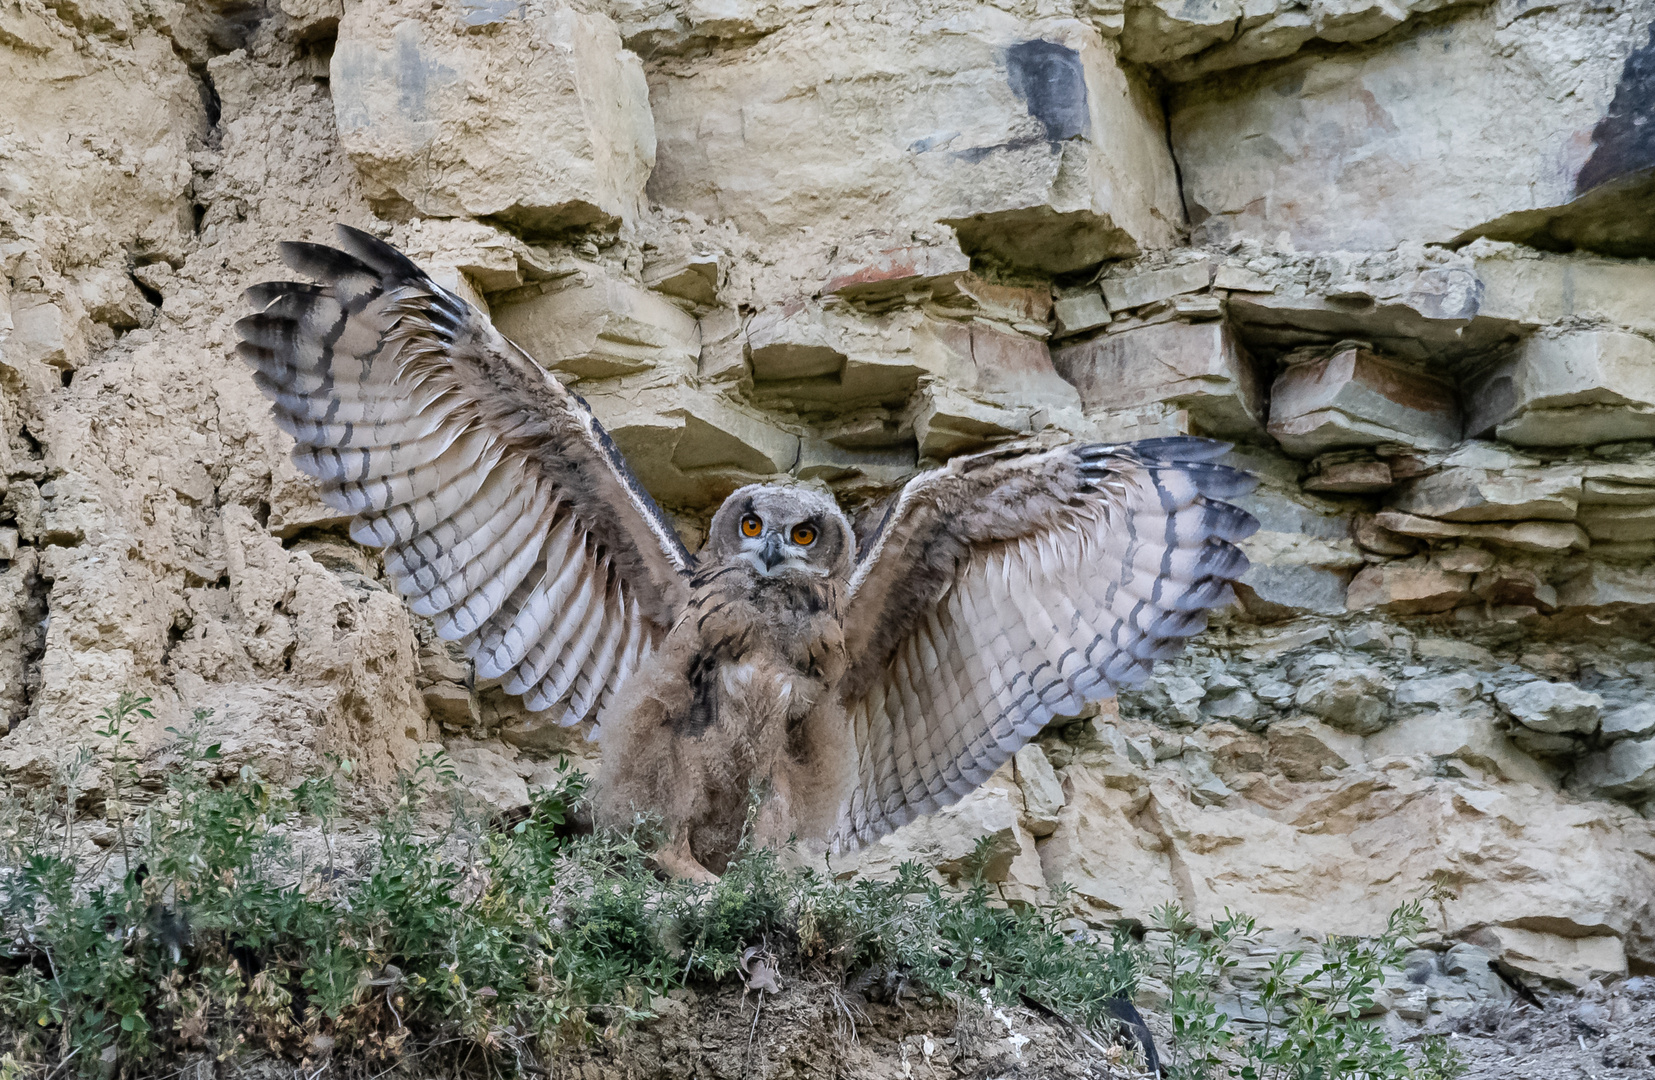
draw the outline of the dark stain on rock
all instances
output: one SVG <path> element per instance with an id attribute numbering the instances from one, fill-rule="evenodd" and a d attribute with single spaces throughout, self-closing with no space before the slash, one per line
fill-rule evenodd
<path id="1" fill-rule="evenodd" d="M 1006 59 L 1010 86 L 1027 107 L 1029 114 L 1042 124 L 1048 142 L 1055 144 L 1088 134 L 1089 128 L 1088 100 L 1082 60 L 1076 51 L 1057 43 L 1041 40 L 1032 40 L 1013 45 L 1007 50 Z"/>
<path id="2" fill-rule="evenodd" d="M 1601 185 L 1655 166 L 1655 25 L 1651 25 L 1649 42 L 1636 50 L 1628 57 L 1607 113 L 1596 126 L 1593 133 L 1594 152 L 1576 178 L 1576 197 Z"/>

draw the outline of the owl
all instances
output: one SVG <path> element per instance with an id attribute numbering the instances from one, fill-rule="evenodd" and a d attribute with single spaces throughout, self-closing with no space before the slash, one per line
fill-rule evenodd
<path id="1" fill-rule="evenodd" d="M 804 485 L 760 484 L 735 490 L 714 514 L 702 550 L 691 555 L 581 398 L 495 330 L 488 319 L 381 240 L 341 225 L 338 249 L 300 242 L 282 245 L 286 263 L 316 283 L 265 282 L 246 294 L 256 313 L 237 322 L 238 350 L 329 506 L 351 516 L 350 536 L 382 550 L 389 578 L 443 639 L 462 641 L 480 680 L 496 680 L 535 711 L 555 709 L 566 726 L 593 717 L 601 754 L 592 810 L 599 824 L 623 826 L 642 812 L 657 816 L 666 837 L 657 863 L 675 875 L 705 880 L 724 871 L 748 826 L 759 844 L 795 839 L 833 851 L 857 847 L 970 793 L 1045 725 L 1140 681 L 1204 627 L 1208 610 L 1228 602 L 1247 561 L 1236 546 L 1258 523 L 1226 500 L 1252 490 L 1251 476 L 1216 462 L 1228 446 L 1188 436 L 1040 450 L 1004 448 L 956 458 L 907 482 L 864 545 L 830 495 Z"/>

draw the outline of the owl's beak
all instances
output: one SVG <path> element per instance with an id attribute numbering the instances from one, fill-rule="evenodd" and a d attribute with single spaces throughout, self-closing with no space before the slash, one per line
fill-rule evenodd
<path id="1" fill-rule="evenodd" d="M 785 558 L 782 540 L 778 534 L 772 533 L 766 539 L 761 551 L 761 555 L 767 571 L 774 570 Z"/>

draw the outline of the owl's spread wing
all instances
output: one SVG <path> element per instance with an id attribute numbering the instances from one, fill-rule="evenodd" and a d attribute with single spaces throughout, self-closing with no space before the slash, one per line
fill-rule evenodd
<path id="1" fill-rule="evenodd" d="M 1257 521 L 1222 499 L 1250 492 L 1256 481 L 1247 474 L 1214 462 L 1229 446 L 1196 438 L 1167 438 L 1130 444 L 1077 446 L 1041 453 L 992 452 L 961 459 L 912 481 L 901 494 L 853 576 L 847 608 L 846 639 L 854 650 L 842 687 L 857 752 L 855 785 L 834 839 L 841 847 L 864 843 L 970 793 L 1047 723 L 1148 677 L 1154 661 L 1172 656 L 1206 625 L 1206 611 L 1232 599 L 1231 584 L 1249 565 L 1234 543 L 1256 531 Z"/>
<path id="2" fill-rule="evenodd" d="M 320 284 L 270 282 L 248 290 L 256 313 L 237 322 L 238 352 L 252 367 L 280 427 L 294 437 L 296 465 L 322 482 L 322 499 L 335 510 L 354 515 L 349 534 L 360 543 L 384 547 L 386 568 L 415 612 L 433 617 L 440 637 L 465 641 L 481 678 L 498 678 L 537 711 L 569 698 L 561 723 L 575 723 L 605 701 L 661 639 L 687 600 L 691 558 L 583 401 L 497 332 L 481 313 L 434 282 L 397 251 L 365 233 L 339 226 L 341 250 L 299 242 L 281 246 L 286 263 Z"/>

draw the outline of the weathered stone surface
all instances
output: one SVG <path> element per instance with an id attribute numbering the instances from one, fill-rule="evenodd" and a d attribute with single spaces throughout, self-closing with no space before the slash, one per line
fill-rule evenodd
<path id="1" fill-rule="evenodd" d="M 1066 801 L 1063 788 L 1039 743 L 1030 743 L 1014 754 L 1015 776 L 1024 800 L 1024 824 L 1032 835 L 1038 838 L 1050 835 L 1058 826 L 1060 813 Z"/>
<path id="2" fill-rule="evenodd" d="M 883 252 L 859 265 L 842 266 L 830 277 L 823 292 L 855 300 L 879 300 L 933 286 L 945 280 L 958 278 L 970 270 L 970 260 L 955 246 L 932 246 L 895 248 Z"/>
<path id="3" fill-rule="evenodd" d="M 1598 729 L 1603 703 L 1602 697 L 1571 684 L 1542 681 L 1533 681 L 1500 690 L 1495 695 L 1501 707 L 1524 725 L 1538 731 L 1555 734 L 1571 733 L 1590 734 Z"/>
<path id="4" fill-rule="evenodd" d="M 1113 312 L 1156 303 L 1183 294 L 1206 290 L 1212 282 L 1213 268 L 1210 260 L 1200 260 L 1154 270 L 1144 270 L 1117 277 L 1106 277 L 1102 283 L 1102 294 Z"/>
<path id="5" fill-rule="evenodd" d="M 1303 482 L 1304 490 L 1335 494 L 1370 494 L 1390 489 L 1396 482 L 1388 463 L 1381 460 L 1366 459 L 1335 461 L 1326 460 L 1337 455 L 1325 455 L 1312 464 L 1315 474 Z"/>
<path id="6" fill-rule="evenodd" d="M 559 0 L 532 0 L 520 5 L 480 5 L 455 14 L 400 0 L 372 0 L 350 5 L 340 22 L 329 78 L 340 140 L 362 174 L 369 198 L 389 207 L 402 204 L 431 217 L 499 217 L 535 234 L 602 226 L 635 217 L 656 152 L 644 72 L 638 58 L 625 50 L 610 18 Z"/>
<path id="7" fill-rule="evenodd" d="M 1265 352 L 1291 352 L 1305 346 L 1331 348 L 1344 341 L 1361 341 L 1380 354 L 1433 365 L 1481 355 L 1510 342 L 1522 328 L 1508 320 L 1483 317 L 1479 311 L 1483 289 L 1473 259 L 1442 249 L 1408 243 L 1386 252 L 1339 251 L 1316 253 L 1263 251 L 1246 262 L 1249 269 L 1226 264 L 1218 273 L 1239 270 L 1257 277 L 1252 289 L 1230 293 L 1225 304 L 1227 316 L 1238 324 L 1248 345 Z M 1255 242 L 1244 241 L 1240 258 L 1262 247 Z"/>
<path id="8" fill-rule="evenodd" d="M 799 457 L 800 438 L 757 410 L 708 393 L 697 393 L 682 384 L 653 380 L 648 374 L 593 385 L 586 399 L 625 456 L 630 467 L 656 498 L 671 506 L 713 506 L 738 486 L 792 470 Z"/>
<path id="9" fill-rule="evenodd" d="M 1077 387 L 1087 411 L 1106 414 L 1161 403 L 1187 412 L 1191 425 L 1200 432 L 1220 436 L 1244 436 L 1258 432 L 1265 414 L 1264 385 L 1254 362 L 1223 323 L 1167 322 L 1092 338 L 1088 341 L 1052 348 L 1052 361 L 1062 376 Z"/>
<path id="10" fill-rule="evenodd" d="M 1581 509 L 1578 521 L 1595 541 L 1632 542 L 1655 540 L 1655 505 L 1608 506 L 1596 505 Z"/>
<path id="11" fill-rule="evenodd" d="M 1583 253 L 1563 255 L 1546 253 L 1515 244 L 1477 241 L 1462 252 L 1473 257 L 1481 292 L 1479 314 L 1484 317 L 1503 320 L 1525 327 L 1539 328 L 1572 319 L 1600 322 L 1644 333 L 1655 332 L 1655 312 L 1646 299 L 1655 291 L 1655 262 L 1610 259 Z"/>
<path id="12" fill-rule="evenodd" d="M 1570 521 L 1576 517 L 1581 490 L 1582 470 L 1578 468 L 1522 469 L 1499 472 L 1478 468 L 1451 467 L 1402 484 L 1388 500 L 1389 505 L 1406 513 L 1453 521 L 1553 520 Z"/>
<path id="13" fill-rule="evenodd" d="M 1514 355 L 1476 380 L 1467 392 L 1473 409 L 1467 420 L 1467 434 L 1483 435 L 1495 430 L 1502 441 L 1531 446 L 1560 446 L 1645 438 L 1655 435 L 1655 344 L 1643 337 L 1620 331 L 1593 330 L 1534 335 Z"/>
<path id="14" fill-rule="evenodd" d="M 1379 610 L 1396 614 L 1416 614 L 1449 611 L 1470 599 L 1471 575 L 1422 566 L 1412 566 L 1392 563 L 1364 567 L 1351 581 L 1346 600 L 1348 611 Z"/>
<path id="15" fill-rule="evenodd" d="M 1433 0 L 1408 0 L 1383 4 L 1365 0 L 1334 0 L 1309 7 L 1290 3 L 1225 0 L 1199 5 L 1173 3 L 1168 0 L 1138 0 L 1126 6 L 1122 36 L 1124 51 L 1132 59 L 1155 64 L 1172 79 L 1184 81 L 1215 71 L 1259 63 L 1293 54 L 1309 41 L 1357 42 L 1370 40 L 1396 28 L 1408 18 L 1454 5 Z"/>
<path id="16" fill-rule="evenodd" d="M 1365 741 L 1365 751 L 1372 760 L 1390 756 L 1462 762 L 1491 777 L 1524 784 L 1542 790 L 1550 790 L 1554 783 L 1545 768 L 1517 748 L 1496 726 L 1493 710 L 1485 705 L 1480 708 L 1446 708 L 1422 712 L 1394 723 Z"/>
<path id="17" fill-rule="evenodd" d="M 281 0 L 280 9 L 291 20 L 296 38 L 301 41 L 321 40 L 335 35 L 344 9 L 343 0 Z"/>
<path id="18" fill-rule="evenodd" d="M 600 379 L 652 370 L 687 374 L 696 370 L 701 349 L 700 332 L 696 319 L 647 288 L 592 267 L 552 282 L 538 295 L 521 295 L 532 290 L 518 290 L 512 302 L 493 304 L 493 317 L 496 327 L 549 369 L 568 380 Z"/>
<path id="19" fill-rule="evenodd" d="M 1627 738 L 1638 738 L 1655 735 L 1655 702 L 1642 702 L 1604 715 L 1602 719 L 1599 733 L 1604 740 L 1612 741 Z"/>
<path id="20" fill-rule="evenodd" d="M 1649 40 L 1650 12 L 1640 7 L 1590 12 L 1570 7 L 1508 20 L 1494 4 L 1460 19 L 1420 28 L 1396 47 L 1307 56 L 1254 72 L 1208 78 L 1175 95 L 1171 107 L 1172 138 L 1198 238 L 1223 242 L 1239 235 L 1271 240 L 1284 231 L 1299 249 L 1390 249 L 1402 241 L 1444 242 L 1485 232 L 1507 240 L 1556 229 L 1572 203 L 1578 216 L 1607 222 L 1637 217 L 1636 192 L 1613 190 L 1652 166 L 1629 118 L 1641 93 L 1641 67 L 1627 60 Z M 1631 237 L 1596 236 L 1582 221 L 1577 239 L 1614 245 L 1616 254 L 1642 253 L 1649 238 L 1641 223 L 1628 227 Z"/>
<path id="21" fill-rule="evenodd" d="M 1534 570 L 1516 566 L 1504 566 L 1496 569 L 1479 573 L 1473 585 L 1473 593 L 1479 598 L 1493 605 L 1525 605 L 1547 613 L 1556 609 L 1558 602 L 1557 590 Z"/>
<path id="22" fill-rule="evenodd" d="M 1645 566 L 1616 566 L 1599 563 L 1590 563 L 1558 585 L 1558 603 L 1561 608 L 1596 608 L 1608 611 L 1623 610 L 1655 610 L 1655 571 Z"/>
<path id="23" fill-rule="evenodd" d="M 1537 930 L 1498 926 L 1479 931 L 1474 939 L 1515 969 L 1541 978 L 1576 986 L 1624 974 L 1628 968 L 1625 949 L 1617 938 L 1605 935 L 1567 936 Z"/>
<path id="24" fill-rule="evenodd" d="M 1520 550 L 1541 553 L 1553 553 L 1571 550 L 1586 550 L 1591 542 L 1584 530 L 1572 523 L 1533 521 L 1511 524 L 1450 522 L 1388 510 L 1375 515 L 1375 524 L 1394 533 L 1429 539 L 1465 538 L 1482 540 Z"/>
<path id="25" fill-rule="evenodd" d="M 659 160 L 648 186 L 652 199 L 715 219 L 732 218 L 761 241 L 795 243 L 799 230 L 841 220 L 820 243 L 881 233 L 893 237 L 943 221 L 953 226 L 964 251 L 996 262 L 1058 273 L 1169 243 L 1181 214 L 1156 104 L 1147 91 L 1128 80 L 1095 30 L 1077 21 L 1027 22 L 991 9 L 941 12 L 899 5 L 877 22 L 834 18 L 825 8 L 802 15 L 739 53 L 686 61 L 654 77 Z"/>
<path id="26" fill-rule="evenodd" d="M 718 254 L 702 253 L 683 258 L 665 259 L 645 263 L 642 275 L 644 284 L 658 292 L 681 300 L 701 308 L 716 304 L 724 276 L 724 266 Z"/>
<path id="27" fill-rule="evenodd" d="M 498 744 L 482 744 L 468 745 L 462 741 L 449 747 L 449 755 L 459 776 L 459 782 L 468 794 L 480 800 L 492 810 L 503 813 L 526 808 L 529 804 L 528 786 L 511 759 Z"/>
<path id="28" fill-rule="evenodd" d="M 1655 795 L 1655 738 L 1619 740 L 1605 750 L 1582 758 L 1576 772 L 1575 783 L 1586 790 L 1614 797 L 1637 799 Z"/>
<path id="29" fill-rule="evenodd" d="M 1345 612 L 1345 591 L 1353 568 L 1363 565 L 1363 557 L 1352 540 L 1346 520 L 1293 500 L 1270 488 L 1264 488 L 1237 501 L 1259 520 L 1261 529 L 1240 544 L 1251 565 L 1237 584 L 1238 597 L 1249 614 L 1262 620 L 1277 620 L 1307 613 L 1334 615 Z"/>
<path id="30" fill-rule="evenodd" d="M 1388 361 L 1364 349 L 1351 348 L 1322 359 L 1292 365 L 1277 377 L 1271 390 L 1269 432 L 1289 453 L 1309 457 L 1333 448 L 1397 443 L 1426 449 L 1451 447 L 1461 436 L 1461 417 L 1452 387 L 1439 380 Z"/>
<path id="31" fill-rule="evenodd" d="M 1295 697 L 1295 704 L 1300 708 L 1319 717 L 1336 729 L 1362 735 L 1372 734 L 1384 727 L 1389 715 L 1388 699 L 1390 688 L 1388 681 L 1377 668 L 1350 665 L 1314 677 L 1301 685 Z"/>
<path id="32" fill-rule="evenodd" d="M 1057 333 L 1064 336 L 1076 334 L 1106 326 L 1111 320 L 1111 313 L 1101 292 L 1094 288 L 1088 288 L 1079 292 L 1057 298 L 1053 305 L 1057 323 Z"/>

